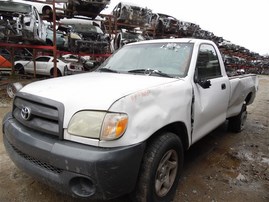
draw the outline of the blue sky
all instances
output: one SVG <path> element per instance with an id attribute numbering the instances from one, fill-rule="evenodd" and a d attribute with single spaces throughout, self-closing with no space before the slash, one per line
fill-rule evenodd
<path id="1" fill-rule="evenodd" d="M 230 41 L 235 44 L 242 46 L 250 50 L 258 53 L 262 55 L 269 53 L 269 27 L 268 23 L 269 17 L 269 0 L 228 0 L 224 1 L 208 0 L 184 0 L 168 0 L 164 1 L 150 0 L 140 0 L 132 1 L 128 0 L 143 7 L 147 7 L 153 10 L 153 12 L 159 12 L 171 15 L 175 17 L 179 20 L 191 22 L 199 25 L 203 29 L 212 32 L 216 35 Z M 109 7 L 102 13 L 110 13 L 116 4 L 120 2 L 119 0 L 111 0 Z"/>

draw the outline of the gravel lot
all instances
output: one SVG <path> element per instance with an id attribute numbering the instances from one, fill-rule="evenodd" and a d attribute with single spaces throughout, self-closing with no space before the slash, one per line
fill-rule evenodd
<path id="1" fill-rule="evenodd" d="M 227 131 L 227 124 L 224 124 L 194 145 L 187 151 L 186 156 L 183 175 L 179 184 L 177 193 L 174 201 L 194 202 L 216 202 L 220 201 L 251 202 L 269 202 L 269 98 L 269 76 L 259 76 L 260 82 L 259 90 L 254 103 L 248 107 L 248 117 L 245 130 L 237 134 L 231 133 Z M 79 200 L 61 194 L 47 186 L 38 182 L 18 169 L 9 158 L 6 153 L 2 141 L 2 128 L 0 128 L 0 202 L 18 201 L 23 202 L 30 202 L 34 201 L 45 202 L 63 201 L 70 202 Z M 5 84 L 15 80 L 0 80 L 0 120 L 2 120 L 4 114 L 11 110 L 11 99 L 8 98 L 5 91 Z M 128 201 L 127 197 L 123 197 L 109 202 L 123 202 Z M 25 83 L 29 83 L 29 80 L 21 80 Z"/>

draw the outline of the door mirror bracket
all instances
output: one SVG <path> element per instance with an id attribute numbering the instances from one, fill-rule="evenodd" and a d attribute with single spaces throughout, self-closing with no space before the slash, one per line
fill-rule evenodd
<path id="1" fill-rule="evenodd" d="M 206 79 L 198 79 L 196 76 L 194 79 L 194 82 L 199 84 L 201 87 L 205 89 L 210 88 L 211 84 L 211 81 Z"/>
<path id="2" fill-rule="evenodd" d="M 199 80 L 198 83 L 201 87 L 205 89 L 210 88 L 211 84 L 211 81 L 209 80 Z"/>

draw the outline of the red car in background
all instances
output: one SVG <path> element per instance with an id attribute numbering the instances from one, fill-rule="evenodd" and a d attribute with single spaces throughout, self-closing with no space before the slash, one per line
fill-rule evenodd
<path id="1" fill-rule="evenodd" d="M 12 65 L 10 61 L 9 61 L 4 57 L 0 55 L 0 74 L 3 73 L 11 73 Z"/>

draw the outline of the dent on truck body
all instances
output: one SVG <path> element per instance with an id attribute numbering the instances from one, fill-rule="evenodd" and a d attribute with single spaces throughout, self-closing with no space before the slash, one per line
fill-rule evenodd
<path id="1" fill-rule="evenodd" d="M 187 130 L 187 134 L 190 139 L 191 127 L 191 116 L 192 94 L 192 88 L 191 84 L 182 79 L 178 80 L 175 80 L 162 85 L 139 91 L 123 98 L 114 103 L 109 110 L 112 111 L 121 111 L 126 113 L 130 116 L 127 129 L 125 133 L 118 141 L 125 145 L 138 143 L 147 140 L 149 137 L 162 128 L 170 124 L 177 123 L 183 123 Z M 100 141 L 100 146 L 108 146 L 112 142 L 104 142 Z"/>
<path id="2" fill-rule="evenodd" d="M 257 80 L 256 76 L 247 75 L 247 76 L 236 77 L 231 77 L 230 81 L 231 87 L 230 99 L 227 113 L 227 117 L 231 117 L 232 116 L 237 115 L 241 108 L 244 101 L 246 101 L 246 104 L 251 104 L 253 101 L 255 97 L 256 89 L 255 89 L 257 85 L 255 82 L 257 82 Z"/>

